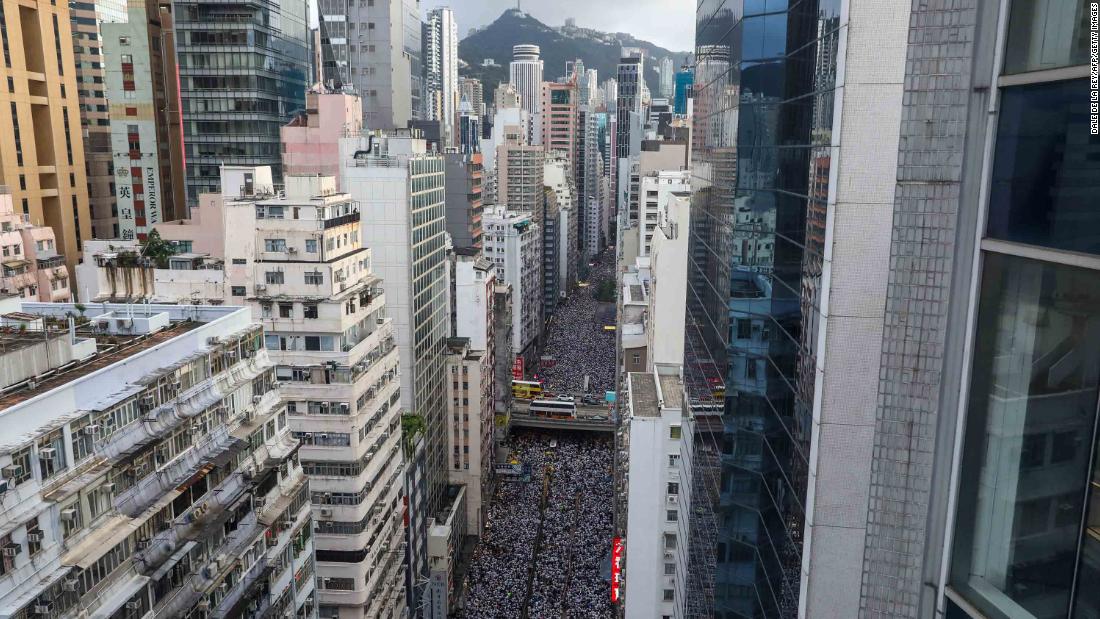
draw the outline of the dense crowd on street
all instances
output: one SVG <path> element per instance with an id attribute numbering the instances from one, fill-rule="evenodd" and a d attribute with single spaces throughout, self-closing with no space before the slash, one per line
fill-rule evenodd
<path id="1" fill-rule="evenodd" d="M 614 389 L 615 380 L 615 331 L 604 330 L 605 323 L 614 324 L 615 317 L 613 304 L 600 302 L 596 297 L 607 281 L 615 281 L 613 252 L 609 251 L 601 255 L 589 269 L 587 286 L 577 288 L 555 311 L 547 332 L 547 343 L 543 354 L 554 359 L 553 366 L 540 369 L 540 375 L 551 393 L 579 395 L 583 392 L 585 375 L 590 377 L 589 392 L 601 399 L 605 391 Z"/>
<path id="2" fill-rule="evenodd" d="M 606 569 L 612 536 L 612 445 L 608 437 L 526 432 L 513 435 L 505 444 L 514 456 L 531 467 L 531 482 L 500 482 L 489 510 L 487 527 L 472 559 L 466 583 L 464 617 L 468 619 L 514 619 L 520 617 L 525 603 L 529 618 L 603 619 L 611 616 L 610 592 Z M 542 507 L 543 479 L 549 475 L 547 501 Z"/>

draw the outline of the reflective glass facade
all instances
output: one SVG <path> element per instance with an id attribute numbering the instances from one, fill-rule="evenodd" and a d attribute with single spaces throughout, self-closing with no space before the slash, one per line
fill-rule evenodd
<path id="1" fill-rule="evenodd" d="M 693 187 L 685 371 L 695 419 L 692 540 L 687 615 L 694 617 L 786 617 L 797 613 L 814 379 L 815 313 L 818 308 L 828 186 L 840 0 L 701 0 L 697 15 L 693 150 Z"/>
<path id="2" fill-rule="evenodd" d="M 277 182 L 281 182 L 280 127 L 305 106 L 305 91 L 311 78 L 308 36 L 308 3 L 304 0 L 279 0 L 275 2 L 244 1 L 227 3 L 198 0 L 177 0 L 172 4 L 176 22 L 176 37 L 185 146 L 187 202 L 194 206 L 200 193 L 220 191 L 219 165 L 270 165 Z"/>

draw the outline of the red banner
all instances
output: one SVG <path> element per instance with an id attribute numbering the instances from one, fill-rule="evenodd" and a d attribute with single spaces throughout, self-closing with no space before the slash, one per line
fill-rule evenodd
<path id="1" fill-rule="evenodd" d="M 621 582 L 621 564 L 623 549 L 623 545 L 621 537 L 614 537 L 613 544 L 611 562 L 611 601 L 615 603 L 619 602 Z"/>
<path id="2" fill-rule="evenodd" d="M 524 362 L 522 356 L 517 355 L 513 364 L 512 373 L 513 371 L 513 380 L 523 380 L 524 376 Z"/>

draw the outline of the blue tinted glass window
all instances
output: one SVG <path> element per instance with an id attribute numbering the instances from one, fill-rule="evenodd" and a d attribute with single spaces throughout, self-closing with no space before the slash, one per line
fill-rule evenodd
<path id="1" fill-rule="evenodd" d="M 1089 13 L 1086 0 L 1012 0 L 1009 24 L 1008 39 L 1005 51 L 1005 73 L 1016 73 L 1084 64 L 1088 59 Z"/>
<path id="2" fill-rule="evenodd" d="M 1003 91 L 990 196 L 988 233 L 989 237 L 1059 249 L 1100 254 L 1100 140 L 1089 135 L 1087 98 L 1089 85 L 1085 79 L 1008 88 Z"/>

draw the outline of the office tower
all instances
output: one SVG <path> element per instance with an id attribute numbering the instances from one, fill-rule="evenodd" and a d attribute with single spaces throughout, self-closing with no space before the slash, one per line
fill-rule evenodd
<path id="1" fill-rule="evenodd" d="M 482 224 L 483 206 L 482 185 L 483 175 L 481 154 L 452 153 L 448 152 L 443 155 L 446 163 L 446 189 L 445 193 L 446 215 L 446 229 L 456 248 L 482 248 Z"/>
<path id="2" fill-rule="evenodd" d="M 70 300 L 74 281 L 65 263 L 63 255 L 59 254 L 55 235 L 52 229 L 30 223 L 20 211 L 16 213 L 10 192 L 0 192 L 0 249 L 3 255 L 3 269 L 0 273 L 0 289 L 8 296 L 48 302 L 66 302 Z"/>
<path id="3" fill-rule="evenodd" d="M 364 245 L 373 249 L 375 272 L 382 276 L 389 299 L 389 312 L 396 325 L 401 356 L 402 399 L 410 413 L 421 418 L 425 424 L 427 505 L 414 507 L 433 514 L 441 504 L 446 477 L 446 438 L 444 420 L 444 352 L 449 330 L 448 288 L 445 270 L 445 162 L 443 156 L 428 152 L 424 141 L 406 130 L 380 136 L 342 139 L 342 185 L 361 205 Z"/>
<path id="4" fill-rule="evenodd" d="M 596 188 L 601 168 L 599 158 L 598 141 L 599 137 L 597 116 L 590 105 L 581 105 L 578 109 L 577 115 L 574 163 L 575 211 L 577 219 L 575 240 L 580 251 L 580 259 L 585 261 L 596 252 L 595 243 L 590 243 L 587 232 L 590 219 L 590 202 L 596 195 Z"/>
<path id="5" fill-rule="evenodd" d="M 694 70 L 692 66 L 684 65 L 675 73 L 675 83 L 673 99 L 673 113 L 682 115 L 688 113 L 688 99 L 693 98 Z"/>
<path id="6" fill-rule="evenodd" d="M 618 95 L 618 84 L 616 78 L 610 78 L 603 83 L 601 90 L 599 103 L 602 105 L 604 111 L 614 114 L 616 110 Z"/>
<path id="7" fill-rule="evenodd" d="M 673 59 L 669 57 L 665 57 L 660 60 L 658 67 L 659 79 L 659 96 L 666 98 L 672 98 L 674 94 L 674 79 L 675 67 Z"/>
<path id="8" fill-rule="evenodd" d="M 315 616 L 315 566 L 309 490 L 260 329 L 247 308 L 211 306 L 35 304 L 6 299 L 0 312 L 24 328 L 4 335 L 3 434 L 9 438 L 0 458 L 6 508 L 2 516 L 5 579 L 0 585 L 0 613 L 12 617 L 64 617 L 85 613 L 109 616 L 271 615 L 304 617 Z M 49 380 L 33 380 L 49 370 L 56 372 Z M 63 326 L 73 316 L 81 317 L 74 328 Z"/>
<path id="9" fill-rule="evenodd" d="M 482 149 L 486 171 L 496 172 L 496 157 L 497 147 L 505 143 L 526 144 L 530 127 L 530 118 L 527 112 L 522 108 L 519 96 L 514 87 L 506 83 L 501 83 L 494 93 L 493 122 L 489 138 L 483 140 Z"/>
<path id="10" fill-rule="evenodd" d="M 422 43 L 423 47 L 424 86 L 423 99 L 425 110 L 424 119 L 439 121 L 441 126 L 441 142 L 444 147 L 457 145 L 456 123 L 459 103 L 458 72 L 458 31 L 452 10 L 446 7 L 440 7 L 430 11 L 423 25 Z"/>
<path id="11" fill-rule="evenodd" d="M 422 26 L 418 0 L 372 0 L 365 2 L 350 0 L 320 0 L 318 6 L 324 80 L 326 87 L 339 91 L 349 84 L 361 98 L 364 124 L 372 130 L 406 128 L 410 120 L 421 118 L 423 81 L 422 50 Z"/>
<path id="12" fill-rule="evenodd" d="M 485 101 L 483 85 L 479 79 L 474 78 L 460 77 L 458 83 L 460 98 L 464 97 L 472 105 L 474 114 L 480 119 L 484 119 L 487 113 L 487 106 Z"/>
<path id="13" fill-rule="evenodd" d="M 343 92 L 332 92 L 318 85 L 306 93 L 306 108 L 280 129 L 284 174 L 291 175 L 316 174 L 335 177 L 339 188 L 339 175 L 340 163 L 339 140 L 345 136 L 358 135 L 364 131 L 362 119 L 362 105 L 360 96 Z"/>
<path id="14" fill-rule="evenodd" d="M 522 360 L 525 366 L 533 364 L 537 355 L 543 325 L 542 314 L 543 301 L 542 292 L 541 256 L 542 232 L 530 213 L 511 211 L 502 206 L 493 206 L 485 210 L 483 221 L 485 231 L 484 255 L 494 263 L 499 281 L 511 287 L 511 312 L 512 318 L 510 351 L 514 357 Z"/>
<path id="15" fill-rule="evenodd" d="M 468 154 L 480 153 L 482 135 L 481 118 L 474 113 L 473 106 L 464 98 L 458 106 L 458 111 L 456 131 L 456 143 L 454 147 L 460 152 Z"/>
<path id="16" fill-rule="evenodd" d="M 513 59 L 509 66 L 510 83 L 519 96 L 522 109 L 527 112 L 532 125 L 528 127 L 527 143 L 536 144 L 541 140 L 541 93 L 543 81 L 543 61 L 539 58 L 540 50 L 539 46 L 531 44 L 513 45 Z"/>
<path id="17" fill-rule="evenodd" d="M 539 224 L 542 235 L 541 244 L 542 265 L 541 269 L 542 277 L 541 293 L 543 300 L 542 314 L 544 318 L 551 316 L 556 308 L 562 288 L 562 273 L 560 269 L 559 257 L 563 243 L 562 238 L 564 232 L 560 226 L 561 215 L 556 194 L 551 187 L 543 187 L 540 203 L 535 220 Z"/>
<path id="18" fill-rule="evenodd" d="M 280 128 L 305 106 L 305 94 L 310 78 L 310 59 L 307 32 L 308 12 L 305 0 L 280 0 L 276 3 L 247 0 L 232 5 L 202 0 L 177 0 L 173 5 L 186 152 L 186 200 L 189 206 L 196 204 L 201 193 L 220 193 L 219 170 L 221 165 L 271 166 L 276 182 L 281 182 Z M 243 71 L 232 67 L 246 57 L 265 71 Z"/>
<path id="19" fill-rule="evenodd" d="M 455 266 L 455 289 L 456 337 L 448 340 L 447 402 L 448 408 L 448 465 L 451 483 L 466 487 L 466 511 L 467 535 L 478 536 L 485 525 L 493 482 L 495 458 L 494 440 L 496 351 L 494 326 L 496 270 L 490 260 L 465 250 L 457 250 Z"/>
<path id="20" fill-rule="evenodd" d="M 555 153 L 569 161 L 571 171 L 576 147 L 577 95 L 576 74 L 572 74 L 565 83 L 543 83 L 541 92 L 542 132 L 541 144 L 548 153 Z"/>
<path id="21" fill-rule="evenodd" d="M 496 169 L 496 191 L 498 204 L 505 205 L 511 210 L 516 211 L 537 212 L 541 206 L 545 153 L 541 146 L 510 142 L 497 146 Z"/>
<path id="22" fill-rule="evenodd" d="M 445 489 L 444 502 L 440 510 L 429 519 L 427 532 L 428 576 L 425 586 L 423 602 L 418 606 L 419 616 L 429 619 L 447 619 L 453 616 L 460 594 L 459 582 L 457 583 L 459 555 L 467 535 L 467 489 L 460 485 L 448 485 Z"/>
<path id="23" fill-rule="evenodd" d="M 93 236 L 101 238 L 118 238 L 118 234 L 112 230 L 112 209 L 115 205 L 115 198 L 112 192 L 114 177 L 111 161 L 110 128 L 107 93 L 104 88 L 103 43 L 100 28 L 102 23 L 126 21 L 126 5 L 121 2 L 99 2 L 80 0 L 70 3 L 70 24 L 72 30 L 77 87 L 79 95 L 89 202 Z"/>
<path id="24" fill-rule="evenodd" d="M 50 226 L 55 232 L 59 253 L 63 255 L 71 273 L 79 257 L 82 241 L 91 238 L 91 215 L 88 205 L 87 184 L 69 9 L 67 3 L 32 2 L 28 4 L 0 0 L 0 33 L 4 56 L 0 72 L 5 100 L 0 123 L 0 183 L 9 189 L 17 212 L 27 215 L 33 224 Z"/>
<path id="25" fill-rule="evenodd" d="M 624 173 L 624 167 L 629 165 L 626 161 L 631 155 L 636 153 L 632 147 L 633 143 L 640 143 L 641 135 L 641 117 L 643 109 L 644 59 L 640 51 L 624 49 L 617 69 L 615 109 L 616 126 L 615 143 L 611 169 L 607 172 L 612 177 L 612 189 L 620 209 L 621 178 Z"/>
<path id="26" fill-rule="evenodd" d="M 126 20 L 101 24 L 105 92 L 112 118 L 108 132 L 114 190 L 112 217 L 100 228 L 104 238 L 124 239 L 145 239 L 154 224 L 187 217 L 185 195 L 183 130 L 179 112 L 179 87 L 172 13 L 152 0 L 127 6 Z"/>

